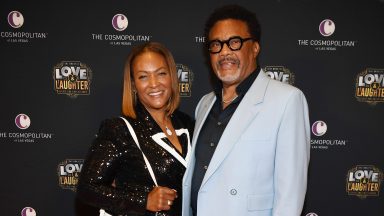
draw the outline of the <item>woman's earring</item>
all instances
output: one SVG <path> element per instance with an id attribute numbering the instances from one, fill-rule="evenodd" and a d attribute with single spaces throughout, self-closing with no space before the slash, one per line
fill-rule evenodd
<path id="1" fill-rule="evenodd" d="M 134 101 L 136 104 L 137 100 L 137 91 L 135 90 L 133 90 L 134 96 Z"/>

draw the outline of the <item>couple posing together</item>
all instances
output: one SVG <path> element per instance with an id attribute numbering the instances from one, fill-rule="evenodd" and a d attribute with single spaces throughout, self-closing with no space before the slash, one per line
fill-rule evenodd
<path id="1" fill-rule="evenodd" d="M 122 103 L 122 117 L 104 120 L 86 158 L 79 181 L 77 193 L 80 200 L 101 209 L 99 214 L 106 215 L 217 216 L 283 216 L 297 216 L 301 214 L 306 191 L 310 144 L 310 135 L 307 102 L 302 92 L 298 88 L 270 79 L 263 71 L 256 60 L 260 51 L 260 27 L 256 16 L 245 8 L 235 5 L 227 5 L 215 10 L 206 22 L 205 33 L 211 66 L 214 73 L 220 82 L 214 87 L 214 91 L 202 97 L 195 110 L 195 120 L 177 110 L 179 103 L 178 81 L 175 62 L 169 50 L 159 43 L 151 42 L 134 47 L 126 61 Z"/>

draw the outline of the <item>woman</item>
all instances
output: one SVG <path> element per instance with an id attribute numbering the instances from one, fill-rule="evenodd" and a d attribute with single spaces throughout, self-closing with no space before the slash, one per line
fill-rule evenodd
<path id="1" fill-rule="evenodd" d="M 187 161 L 189 157 L 190 143 L 193 127 L 192 121 L 187 115 L 176 110 L 179 103 L 178 81 L 175 62 L 170 52 L 161 44 L 154 42 L 150 42 L 134 48 L 128 57 L 125 68 L 122 106 L 123 118 L 117 118 L 106 120 L 102 123 L 97 137 L 91 147 L 82 169 L 77 192 L 80 199 L 87 203 L 104 210 L 110 215 L 181 215 L 181 183 Z M 134 133 L 128 129 L 129 124 L 133 129 Z M 137 139 L 137 145 L 134 139 L 135 135 Z"/>

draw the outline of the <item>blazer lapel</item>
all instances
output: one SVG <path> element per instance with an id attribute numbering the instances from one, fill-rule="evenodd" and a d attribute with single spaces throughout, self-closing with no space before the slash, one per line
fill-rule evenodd
<path id="1" fill-rule="evenodd" d="M 211 93 L 207 95 L 201 103 L 201 107 L 197 107 L 197 111 L 196 115 L 197 119 L 196 118 L 195 128 L 194 132 L 193 137 L 194 138 L 192 144 L 194 146 L 197 140 L 198 135 L 208 115 L 216 100 L 216 97 L 213 91 Z"/>
<path id="2" fill-rule="evenodd" d="M 185 174 L 183 178 L 183 183 L 187 185 L 192 178 L 195 160 L 195 151 L 197 139 L 201 129 L 216 99 L 214 92 L 211 92 L 203 98 L 196 108 L 197 113 L 196 114 L 196 118 L 195 127 L 192 140 L 192 148 L 189 160 L 187 162 L 187 168 Z"/>
<path id="3" fill-rule="evenodd" d="M 269 80 L 268 76 L 261 70 L 255 81 L 250 88 L 243 98 L 235 112 L 231 118 L 220 139 L 219 143 L 214 153 L 209 165 L 206 173 L 202 182 L 201 188 L 217 169 L 224 160 L 238 140 L 241 136 L 242 132 L 245 131 L 248 126 L 253 120 L 262 107 L 261 104 L 264 98 L 265 93 Z"/>

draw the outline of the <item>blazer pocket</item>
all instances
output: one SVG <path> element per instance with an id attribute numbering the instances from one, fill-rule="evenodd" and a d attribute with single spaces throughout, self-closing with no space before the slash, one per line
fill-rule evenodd
<path id="1" fill-rule="evenodd" d="M 273 201 L 274 197 L 273 194 L 268 194 L 266 195 L 248 195 L 247 198 L 247 205 L 248 211 L 254 211 L 269 210 L 273 208 Z"/>

